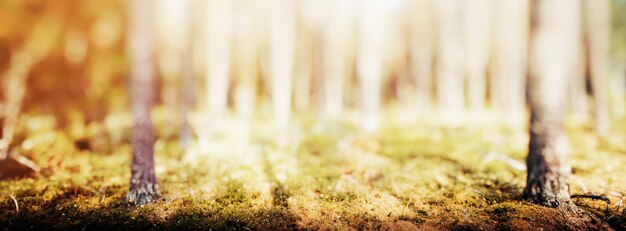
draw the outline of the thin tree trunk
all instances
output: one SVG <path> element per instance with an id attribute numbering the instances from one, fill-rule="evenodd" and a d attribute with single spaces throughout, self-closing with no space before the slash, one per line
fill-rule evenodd
<path id="1" fill-rule="evenodd" d="M 324 109 L 325 115 L 329 118 L 334 119 L 338 118 L 342 113 L 344 105 L 344 89 L 352 72 L 350 62 L 353 53 L 351 44 L 354 40 L 353 33 L 351 29 L 354 25 L 355 17 L 353 10 L 350 5 L 343 1 L 333 1 L 328 9 L 330 11 L 329 18 L 323 40 L 324 52 L 324 73 L 323 77 L 325 81 L 324 92 L 324 100 L 325 98 Z"/>
<path id="2" fill-rule="evenodd" d="M 0 160 L 4 160 L 8 157 L 9 147 L 13 140 L 15 131 L 19 118 L 21 108 L 26 89 L 26 80 L 28 72 L 32 64 L 31 60 L 27 51 L 22 51 L 22 52 L 15 54 L 11 61 L 10 67 L 7 71 L 4 78 L 6 78 L 5 91 L 4 99 L 5 99 L 3 114 L 4 123 L 2 125 L 2 139 L 0 139 Z"/>
<path id="3" fill-rule="evenodd" d="M 164 112 L 165 116 L 165 123 L 159 125 L 161 128 L 161 135 L 165 137 L 171 137 L 178 129 L 178 125 L 180 121 L 180 99 L 177 93 L 180 88 L 180 84 L 179 80 L 181 76 L 182 63 L 179 58 L 183 49 L 183 38 L 186 32 L 183 26 L 185 22 L 184 17 L 188 15 L 184 11 L 184 5 L 181 1 L 173 0 L 155 0 L 156 14 L 156 52 L 156 66 L 162 82 L 162 88 L 160 92 L 160 97 L 166 109 Z"/>
<path id="4" fill-rule="evenodd" d="M 484 109 L 486 97 L 487 73 L 487 66 L 491 53 L 492 24 L 493 20 L 492 13 L 493 0 L 474 0 L 467 4 L 466 11 L 466 22 L 465 26 L 466 46 L 466 57 L 467 87 L 468 105 L 471 112 L 478 112 Z"/>
<path id="5" fill-rule="evenodd" d="M 610 131 L 609 90 L 608 84 L 610 71 L 609 72 L 610 58 L 610 2 L 607 0 L 584 0 L 586 15 L 585 19 L 586 25 L 586 39 L 589 57 L 591 80 L 593 99 L 594 130 L 601 135 L 608 135 Z"/>
<path id="6" fill-rule="evenodd" d="M 206 3 L 207 9 L 207 26 L 206 31 L 207 49 L 206 66 L 206 90 L 208 119 L 205 121 L 211 121 L 211 124 L 205 124 L 207 131 L 216 130 L 215 126 L 222 124 L 220 121 L 225 115 L 227 107 L 228 99 L 229 80 L 230 76 L 231 44 L 232 37 L 231 24 L 233 19 L 232 12 L 232 1 L 218 0 L 210 0 Z"/>
<path id="7" fill-rule="evenodd" d="M 295 3 L 291 0 L 273 0 L 269 3 L 270 9 L 269 33 L 270 49 L 270 72 L 272 83 L 272 102 L 274 121 L 277 132 L 277 143 L 282 146 L 287 144 L 288 140 L 287 132 L 289 128 L 292 104 L 292 84 L 293 66 L 295 54 L 295 39 L 296 34 L 295 21 Z"/>
<path id="8" fill-rule="evenodd" d="M 585 67 L 584 52 L 582 52 L 582 43 L 576 48 L 578 60 L 577 59 L 578 66 L 571 70 L 574 72 L 567 84 L 567 111 L 572 114 L 578 117 L 582 118 L 586 118 L 587 112 L 587 95 L 586 88 Z M 582 33 L 579 33 L 579 39 L 582 41 Z"/>
<path id="9" fill-rule="evenodd" d="M 439 37 L 437 77 L 437 88 L 438 104 L 440 116 L 445 124 L 453 125 L 457 125 L 462 121 L 462 117 L 464 110 L 464 105 L 463 70 L 464 64 L 462 18 L 462 6 L 465 2 L 462 0 L 438 0 L 436 3 L 437 17 L 439 24 Z"/>
<path id="10" fill-rule="evenodd" d="M 234 72 L 236 79 L 236 84 L 234 87 L 236 112 L 241 122 L 240 123 L 242 134 L 240 139 L 242 143 L 248 143 L 251 127 L 251 120 L 253 119 L 257 96 L 256 88 L 258 83 L 259 72 L 258 63 L 261 43 L 265 40 L 261 37 L 264 35 L 260 29 L 263 28 L 261 18 L 262 2 L 255 0 L 238 0 L 233 8 L 237 21 L 233 30 L 233 52 L 235 65 Z"/>
<path id="11" fill-rule="evenodd" d="M 384 37 L 383 33 L 384 29 L 384 17 L 382 8 L 383 4 L 381 0 L 366 0 L 361 3 L 361 9 L 358 28 L 359 28 L 358 57 L 357 64 L 360 87 L 362 114 L 362 125 L 365 130 L 372 133 L 378 129 L 380 121 L 379 121 L 381 94 L 381 86 L 383 70 L 383 62 L 382 51 L 384 43 Z"/>
<path id="12" fill-rule="evenodd" d="M 154 54 L 153 50 L 154 20 L 154 2 L 151 0 L 132 0 L 130 6 L 129 13 L 130 17 L 129 21 L 128 48 L 131 64 L 130 94 L 131 100 L 131 108 L 134 118 L 134 126 L 132 136 L 133 155 L 132 162 L 130 184 L 130 188 L 127 197 L 128 201 L 137 205 L 149 203 L 155 200 L 158 195 L 158 188 L 154 168 L 154 148 L 155 136 L 150 114 L 154 98 Z"/>
<path id="13" fill-rule="evenodd" d="M 304 13 L 299 13 L 297 21 L 298 22 L 297 31 L 297 45 L 294 68 L 294 89 L 299 89 L 294 92 L 294 106 L 297 111 L 308 111 L 312 105 L 312 91 L 314 87 L 313 78 L 313 64 L 314 42 L 312 38 L 314 33 L 312 28 L 306 24 L 306 21 L 303 17 Z M 298 11 L 301 12 L 306 10 L 304 4 L 298 4 Z"/>
<path id="14" fill-rule="evenodd" d="M 435 46 L 435 30 L 433 10 L 434 11 L 433 0 L 416 0 L 412 2 L 409 16 L 410 20 L 411 54 L 412 59 L 411 70 L 414 80 L 415 78 L 417 111 L 419 115 L 427 114 L 432 107 L 433 69 Z"/>
<path id="15" fill-rule="evenodd" d="M 576 57 L 572 57 L 572 50 L 578 41 L 572 33 L 572 29 L 577 26 L 578 5 L 570 4 L 572 0 L 533 0 L 533 26 L 531 34 L 530 61 L 530 80 L 528 90 L 531 112 L 529 153 L 527 159 L 528 173 L 524 196 L 535 203 L 556 207 L 564 208 L 569 211 L 574 211 L 575 206 L 570 199 L 569 188 L 569 179 L 571 172 L 571 167 L 568 162 L 569 148 L 568 139 L 564 131 L 563 122 L 565 114 L 565 102 L 567 81 L 571 74 L 571 69 L 576 66 Z"/>
<path id="16" fill-rule="evenodd" d="M 495 6 L 496 6 L 495 35 L 495 72 L 492 76 L 490 86 L 490 93 L 492 106 L 503 113 L 504 121 L 509 126 L 521 124 L 525 115 L 525 96 L 527 57 L 527 44 L 529 21 L 528 17 L 529 3 L 527 0 L 497 0 Z"/>
<path id="17" fill-rule="evenodd" d="M 189 121 L 191 110 L 195 97 L 193 51 L 193 39 L 194 17 L 193 10 L 194 2 L 190 0 L 181 1 L 185 8 L 184 11 L 187 14 L 184 18 L 184 22 L 182 26 L 185 31 L 185 36 L 183 40 L 183 50 L 181 55 L 182 71 L 180 92 L 181 98 L 181 103 L 182 121 L 180 133 L 180 145 L 183 149 L 187 148 L 192 139 L 192 130 Z"/>
<path id="18" fill-rule="evenodd" d="M 613 110 L 613 114 L 616 118 L 623 119 L 626 115 L 626 64 L 617 64 L 617 61 L 616 64 L 613 68 L 612 74 L 611 87 L 612 99 L 614 100 L 613 105 L 614 105 Z"/>

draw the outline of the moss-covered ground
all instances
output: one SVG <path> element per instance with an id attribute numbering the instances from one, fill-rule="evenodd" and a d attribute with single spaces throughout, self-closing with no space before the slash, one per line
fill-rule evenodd
<path id="1" fill-rule="evenodd" d="M 588 226 L 574 226 L 557 210 L 528 203 L 521 197 L 526 175 L 523 166 L 528 140 L 525 128 L 506 128 L 487 123 L 451 128 L 424 122 L 385 122 L 379 132 L 371 134 L 362 133 L 355 124 L 348 122 L 321 122 L 310 116 L 299 116 L 290 135 L 290 144 L 281 147 L 275 144 L 264 118 L 258 118 L 247 140 L 239 131 L 240 123 L 226 121 L 225 131 L 183 151 L 175 138 L 160 138 L 156 144 L 156 158 L 161 200 L 138 208 L 125 203 L 130 168 L 129 115 L 112 116 L 102 123 L 68 125 L 59 130 L 51 118 L 23 116 L 16 149 L 40 165 L 42 170 L 39 176 L 0 181 L 0 230 L 65 230 L 70 229 L 125 230 L 130 229 L 153 230 L 281 230 L 285 229 L 362 230 L 494 230 L 559 230 L 597 228 L 626 229 L 625 203 L 626 181 L 626 120 L 615 124 L 613 134 L 603 139 L 594 135 L 588 123 L 569 122 L 567 127 L 572 146 L 571 157 L 573 176 L 570 180 L 572 194 L 603 195 L 612 202 L 583 198 L 573 199 L 580 209 L 595 217 Z M 165 135 L 164 122 L 157 119 L 158 132 Z M 389 117 L 386 121 L 403 121 Z"/>

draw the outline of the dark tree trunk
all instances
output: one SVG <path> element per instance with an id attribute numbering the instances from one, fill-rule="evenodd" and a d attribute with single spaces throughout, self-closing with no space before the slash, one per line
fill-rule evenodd
<path id="1" fill-rule="evenodd" d="M 524 196 L 532 202 L 553 207 L 568 208 L 569 211 L 575 211 L 570 198 L 568 181 L 571 173 L 571 167 L 568 163 L 569 146 L 563 125 L 567 80 L 571 69 L 576 66 L 576 58 L 569 54 L 578 43 L 575 36 L 571 36 L 571 29 L 576 27 L 567 23 L 575 23 L 575 18 L 578 12 L 575 7 L 568 7 L 568 0 L 533 0 L 533 27 L 531 33 L 530 62 L 530 81 L 528 87 L 529 101 L 531 110 L 529 154 L 527 158 L 528 171 L 526 188 L 524 190 Z M 554 13 L 560 10 L 564 13 Z"/>
<path id="2" fill-rule="evenodd" d="M 528 172 L 526 188 L 524 190 L 525 197 L 536 203 L 554 207 L 564 204 L 571 204 L 568 180 L 571 170 L 567 162 L 566 158 L 568 146 L 568 141 L 563 128 L 562 121 L 562 115 L 554 110 L 540 106 L 541 102 L 536 102 L 535 96 L 531 96 L 531 122 L 529 152 L 527 159 Z M 532 89 L 536 88 L 535 83 L 530 83 Z"/>
<path id="3" fill-rule="evenodd" d="M 150 114 L 154 96 L 153 26 L 153 22 L 154 4 L 152 0 L 133 0 L 130 5 L 129 36 L 129 52 L 131 63 L 131 75 L 130 86 L 131 108 L 134 118 L 134 125 L 132 137 L 133 154 L 131 171 L 130 188 L 127 197 L 128 201 L 137 205 L 149 203 L 155 200 L 158 194 L 158 188 L 154 168 L 154 148 L 155 136 Z"/>

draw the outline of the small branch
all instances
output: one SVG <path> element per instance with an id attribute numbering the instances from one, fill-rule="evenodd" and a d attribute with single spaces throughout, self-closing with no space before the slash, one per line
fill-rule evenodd
<path id="1" fill-rule="evenodd" d="M 16 212 L 16 216 L 19 212 L 19 207 L 17 199 L 11 194 L 5 193 L 5 195 L 9 196 L 13 201 L 15 206 Z"/>
<path id="2" fill-rule="evenodd" d="M 19 206 L 17 200 L 13 195 L 9 194 L 9 197 L 13 200 L 16 210 L 16 214 L 20 213 L 19 212 Z"/>
<path id="3" fill-rule="evenodd" d="M 37 173 L 37 174 L 40 173 L 41 169 L 38 165 L 29 159 L 21 155 L 14 153 L 13 152 L 10 156 L 10 158 L 14 159 L 15 161 Z"/>

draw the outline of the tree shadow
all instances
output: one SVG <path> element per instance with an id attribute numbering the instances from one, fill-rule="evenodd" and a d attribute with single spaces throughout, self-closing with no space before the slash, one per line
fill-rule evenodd
<path id="1" fill-rule="evenodd" d="M 284 184 L 279 181 L 276 176 L 273 164 L 270 161 L 266 151 L 262 149 L 261 153 L 262 155 L 263 167 L 264 173 L 272 185 L 271 188 L 272 201 L 274 206 L 283 208 L 288 209 L 288 200 L 291 195 L 290 195 L 289 191 L 285 188 Z"/>

